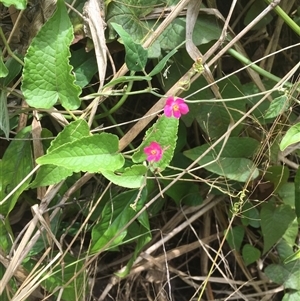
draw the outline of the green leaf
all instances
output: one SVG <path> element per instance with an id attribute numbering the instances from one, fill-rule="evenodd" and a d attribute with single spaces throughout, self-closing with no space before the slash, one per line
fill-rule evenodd
<path id="1" fill-rule="evenodd" d="M 151 166 L 151 170 L 159 169 L 159 171 L 163 171 L 170 163 L 173 157 L 174 151 L 176 145 L 179 120 L 173 117 L 169 118 L 164 115 L 159 117 L 155 124 L 151 128 L 147 130 L 144 140 L 140 146 L 138 151 L 133 154 L 132 158 L 133 162 L 138 163 L 142 162 L 146 160 L 146 155 L 144 152 L 144 148 L 154 141 L 160 144 L 164 151 L 161 160 L 157 162 L 154 162 Z"/>
<path id="2" fill-rule="evenodd" d="M 300 218 L 300 170 L 299 167 L 296 173 L 294 181 L 295 183 L 295 210 L 297 218 Z"/>
<path id="3" fill-rule="evenodd" d="M 201 15 L 197 20 L 194 28 L 193 35 L 193 43 L 197 46 L 209 43 L 211 41 L 219 39 L 222 31 L 222 27 L 218 25 L 215 17 L 207 15 Z M 186 37 L 185 35 L 186 23 L 186 18 L 176 18 L 166 29 L 158 39 L 163 50 L 172 50 L 180 44 L 185 41 Z M 155 26 L 156 20 L 148 23 L 150 24 L 147 26 Z"/>
<path id="4" fill-rule="evenodd" d="M 1 219 L 0 222 L 0 241 L 1 251 L 5 253 L 9 253 L 10 250 L 12 245 L 11 236 L 9 231 L 8 230 L 10 227 L 10 225 L 5 224 L 10 222 L 9 221 L 4 219 Z"/>
<path id="5" fill-rule="evenodd" d="M 245 202 L 242 208 L 241 220 L 243 225 L 246 226 L 250 225 L 251 227 L 256 228 L 260 228 L 260 220 L 259 213 L 258 209 L 249 202 Z"/>
<path id="6" fill-rule="evenodd" d="M 258 0 L 254 1 L 250 8 L 249 10 L 248 8 L 246 15 L 244 19 L 244 25 L 246 26 L 260 14 L 267 6 L 267 4 L 266 3 L 262 1 L 261 1 Z M 257 30 L 262 28 L 268 24 L 270 23 L 273 18 L 273 17 L 269 12 L 268 14 L 263 17 L 265 18 L 263 18 L 250 29 L 255 30 Z"/>
<path id="7" fill-rule="evenodd" d="M 9 199 L 2 203 L 2 201 L 6 196 L 10 192 L 27 176 L 32 169 L 33 165 L 32 159 L 31 144 L 29 137 L 31 137 L 31 127 L 26 127 L 19 132 L 16 136 L 16 139 L 11 142 L 5 152 L 0 167 L 0 214 L 7 215 L 14 207 L 21 193 L 27 188 L 30 181 L 31 177 L 26 180 Z"/>
<path id="8" fill-rule="evenodd" d="M 300 142 L 300 123 L 298 123 L 290 127 L 284 136 L 280 144 L 280 150 L 283 151 L 289 146 L 295 143 L 296 143 Z"/>
<path id="9" fill-rule="evenodd" d="M 6 77 L 2 78 L 0 78 L 0 85 L 7 86 L 11 83 L 11 81 L 15 79 L 15 78 L 20 72 L 22 68 L 21 64 L 13 58 L 11 57 L 9 57 L 5 64 L 5 65 L 8 70 L 8 74 Z M 19 55 L 15 53 L 15 55 L 21 59 L 23 58 Z"/>
<path id="10" fill-rule="evenodd" d="M 153 69 L 153 70 L 147 75 L 151 77 L 159 73 L 163 69 L 170 58 L 179 50 L 176 49 L 174 49 L 168 53 L 165 57 L 160 60 L 159 61 L 155 66 Z"/>
<path id="11" fill-rule="evenodd" d="M 198 162 L 199 165 L 210 164 L 204 167 L 204 168 L 213 173 L 241 182 L 245 182 L 250 179 L 254 179 L 260 174 L 254 163 L 246 157 L 252 157 L 259 146 L 259 142 L 254 139 L 246 137 L 230 137 L 227 142 L 221 154 L 222 143 L 220 143 L 200 160 Z M 197 160 L 211 145 L 206 144 L 184 152 L 184 155 L 193 160 Z M 219 153 L 220 155 L 219 161 L 213 162 L 217 157 Z"/>
<path id="12" fill-rule="evenodd" d="M 229 231 L 227 236 L 226 239 L 231 249 L 233 249 L 237 251 L 239 251 L 244 237 L 245 231 L 243 227 L 241 226 L 237 226 L 235 227 L 234 227 Z"/>
<path id="13" fill-rule="evenodd" d="M 85 297 L 83 297 L 87 292 L 86 271 L 83 267 L 83 260 L 80 260 L 77 256 L 75 257 L 71 256 L 68 252 L 64 256 L 63 264 L 58 264 L 51 268 L 51 272 L 44 274 L 43 280 L 41 284 L 48 292 L 53 292 L 57 299 L 59 295 L 62 300 L 76 300 L 76 298 L 81 299 Z M 27 268 L 30 272 L 33 268 L 36 262 L 31 261 L 27 263 Z M 52 256 L 55 257 L 57 252 L 53 251 Z M 62 291 L 58 288 L 63 287 L 65 288 Z M 63 293 L 60 295 L 61 291 Z M 76 274 L 76 277 L 73 276 Z M 65 284 L 68 283 L 68 285 Z"/>
<path id="14" fill-rule="evenodd" d="M 270 202 L 268 203 L 264 203 L 261 210 L 260 215 L 261 221 L 261 225 L 264 242 L 263 254 L 265 254 L 284 234 L 290 225 L 296 217 L 294 211 L 289 205 L 284 205 L 276 206 L 274 202 Z"/>
<path id="15" fill-rule="evenodd" d="M 71 110 L 78 108 L 80 104 L 79 95 L 81 91 L 80 87 L 74 84 L 75 78 L 71 71 L 72 67 L 69 64 L 68 59 L 70 55 L 69 47 L 73 39 L 73 29 L 63 0 L 57 1 L 57 9 L 51 18 L 44 25 L 33 40 L 28 50 L 24 61 L 25 63 L 23 74 L 23 79 L 22 90 L 28 104 L 32 107 L 50 109 L 59 100 L 64 108 Z"/>
<path id="16" fill-rule="evenodd" d="M 10 7 L 9 6 L 13 5 L 17 8 L 16 9 L 20 10 L 24 10 L 25 9 L 27 5 L 27 1 L 25 0 L 1 0 L 0 2 L 4 4 L 4 6 Z"/>
<path id="17" fill-rule="evenodd" d="M 82 171 L 91 173 L 98 172 L 103 169 L 107 170 L 114 171 L 120 168 L 124 165 L 124 157 L 118 153 L 119 141 L 117 136 L 106 133 L 101 134 L 88 137 L 84 137 L 78 140 L 68 143 L 56 148 L 47 154 L 37 159 L 37 163 L 42 165 L 47 164 L 51 164 L 61 166 L 74 172 Z"/>
<path id="18" fill-rule="evenodd" d="M 120 233 L 119 232 L 135 215 L 143 206 L 146 200 L 147 194 L 146 187 L 141 192 L 138 190 L 133 190 L 117 195 L 112 201 L 107 203 L 104 208 L 102 212 L 102 218 L 100 222 L 93 227 L 92 234 L 92 245 L 90 251 L 90 253 L 100 252 L 104 247 L 109 248 L 122 244 L 123 240 L 127 234 L 127 229 Z M 137 203 L 136 210 L 131 207 L 132 204 Z M 112 240 L 112 241 L 108 247 L 107 243 Z M 116 237 L 117 233 L 119 235 Z"/>
<path id="19" fill-rule="evenodd" d="M 284 294 L 282 301 L 299 301 L 300 299 L 300 291 L 295 291 L 293 292 L 288 292 Z"/>
<path id="20" fill-rule="evenodd" d="M 110 23 L 113 27 L 121 37 L 124 44 L 126 53 L 125 58 L 126 64 L 129 70 L 134 71 L 140 71 L 144 70 L 145 67 L 147 62 L 148 56 L 148 52 L 141 45 L 134 42 L 130 34 L 129 34 L 123 29 L 121 25 L 114 23 Z"/>
<path id="21" fill-rule="evenodd" d="M 285 259 L 284 263 L 289 263 L 296 260 L 300 260 L 300 249 L 297 250 L 297 251 L 290 256 Z"/>
<path id="22" fill-rule="evenodd" d="M 276 117 L 281 114 L 287 110 L 289 106 L 288 97 L 287 95 L 281 95 L 273 100 L 270 105 L 270 106 L 265 114 L 265 118 L 267 119 Z"/>
<path id="23" fill-rule="evenodd" d="M 90 133 L 89 127 L 86 121 L 82 119 L 77 120 L 72 122 L 66 126 L 64 128 L 58 135 L 51 143 L 50 147 L 47 150 L 47 154 L 67 143 L 76 141 L 84 137 L 89 137 Z M 35 187 L 53 185 L 51 184 L 59 183 L 60 181 L 65 179 L 73 174 L 73 170 L 60 166 L 48 164 L 46 165 L 42 165 L 38 171 L 35 180 L 29 185 L 33 188 Z"/>
<path id="24" fill-rule="evenodd" d="M 143 248 L 147 243 L 151 241 L 152 236 L 150 231 L 145 228 L 141 225 L 140 225 L 138 229 L 138 231 L 136 231 L 135 236 L 136 245 L 134 248 L 134 252 L 131 257 L 125 268 L 122 272 L 123 273 L 116 273 L 116 275 L 122 278 L 127 276 L 130 272 L 132 266 L 138 256 L 141 252 Z"/>
<path id="25" fill-rule="evenodd" d="M 210 139 L 210 141 L 215 141 L 220 137 L 228 130 L 228 126 L 231 124 L 232 120 L 237 121 L 242 117 L 245 112 L 245 100 L 241 99 L 236 100 L 238 101 L 232 101 L 223 103 L 217 102 L 217 103 L 212 100 L 210 102 L 202 103 L 199 106 L 198 113 L 195 117 L 199 125 L 202 129 L 207 135 Z M 231 76 L 229 79 L 223 80 L 218 84 L 219 88 L 221 94 L 224 99 L 229 98 L 234 98 L 243 97 L 244 95 L 242 92 L 242 86 L 239 80 L 236 76 Z M 231 134 L 233 136 L 237 136 L 240 132 L 243 126 L 241 125 L 235 128 Z M 196 87 L 199 89 L 199 86 Z"/>
<path id="26" fill-rule="evenodd" d="M 281 261 L 283 260 L 286 264 L 285 259 L 287 258 L 293 254 L 294 253 L 293 250 L 294 243 L 293 241 L 293 245 L 289 244 L 284 238 L 281 238 L 278 242 L 276 246 L 276 251 L 278 254 Z"/>
<path id="27" fill-rule="evenodd" d="M 165 193 L 167 195 L 178 205 L 183 204 L 191 206 L 199 205 L 203 202 L 201 195 L 199 191 L 199 186 L 192 182 L 178 181 L 168 189 Z M 171 182 L 166 180 L 161 180 L 165 187 L 166 186 Z"/>
<path id="28" fill-rule="evenodd" d="M 142 185 L 145 179 L 145 175 L 147 171 L 147 170 L 146 166 L 142 165 L 133 165 L 133 166 L 126 168 L 125 168 L 124 172 L 114 172 L 107 170 L 101 170 L 101 172 L 105 178 L 106 178 L 115 184 L 122 187 L 129 188 L 140 188 Z"/>
<path id="29" fill-rule="evenodd" d="M 300 290 L 300 281 L 299 283 L 300 275 L 300 260 L 295 261 L 297 262 L 292 262 L 284 265 L 278 264 L 271 264 L 266 267 L 264 271 L 268 278 L 272 281 L 278 284 L 283 285 L 286 289 L 290 288 L 288 289 Z"/>
<path id="30" fill-rule="evenodd" d="M 285 184 L 287 183 L 289 176 L 289 168 L 285 167 L 287 166 L 279 165 L 281 166 L 271 166 L 268 168 L 266 173 L 264 177 L 265 179 L 266 180 L 274 184 L 274 192 L 275 192 L 281 187 Z"/>
<path id="31" fill-rule="evenodd" d="M 82 119 L 78 119 L 78 120 L 72 122 L 66 126 L 64 128 L 58 135 L 51 143 L 50 147 L 48 148 L 47 153 L 51 152 L 64 144 L 78 140 L 84 137 L 90 136 L 90 132 L 89 127 L 86 121 Z"/>
<path id="32" fill-rule="evenodd" d="M 10 126 L 8 110 L 7 105 L 7 94 L 4 90 L 0 90 L 0 128 L 3 132 L 7 140 L 9 137 Z"/>
<path id="33" fill-rule="evenodd" d="M 136 43 L 141 43 L 145 37 L 155 30 L 161 23 L 161 20 L 147 20 L 143 21 L 143 16 L 152 11 L 158 3 L 157 0 L 141 0 L 137 2 L 135 1 L 126 2 L 114 1 L 109 2 L 107 13 L 108 35 L 111 40 L 115 38 L 115 34 L 110 28 L 110 24 L 113 22 L 122 26 L 125 31 L 129 34 Z M 163 32 L 159 37 L 157 42 L 149 48 L 149 56 L 159 58 L 161 50 L 168 51 L 172 50 L 185 41 L 186 18 L 181 17 L 175 19 Z M 197 19 L 193 35 L 193 40 L 197 46 L 203 44 L 205 44 L 213 40 L 217 40 L 222 32 L 222 28 L 218 24 L 215 17 L 207 15 L 202 15 Z M 161 5 L 171 6 L 173 4 L 168 0 L 160 1 Z M 175 6 L 177 2 L 173 1 Z"/>
<path id="34" fill-rule="evenodd" d="M 0 50 L 0 79 L 1 77 L 5 77 L 7 76 L 9 71 L 8 70 L 3 61 L 2 52 L 1 48 Z"/>
<path id="35" fill-rule="evenodd" d="M 295 208 L 295 196 L 296 198 L 295 191 L 295 183 L 293 182 L 286 182 L 288 183 L 283 183 L 283 185 L 281 185 L 277 191 L 277 193 L 280 198 L 284 204 L 288 205 L 292 208 Z"/>
<path id="36" fill-rule="evenodd" d="M 39 169 L 36 176 L 35 180 L 30 184 L 30 187 L 33 188 L 52 185 L 60 182 L 73 174 L 73 171 L 60 166 L 50 165 L 42 165 Z"/>
<path id="37" fill-rule="evenodd" d="M 86 52 L 84 48 L 80 48 L 80 49 L 73 52 L 70 61 L 71 65 L 73 66 L 76 79 L 76 84 L 82 88 L 86 86 L 91 80 L 93 76 L 97 73 L 98 69 L 95 55 L 94 51 Z"/>
<path id="38" fill-rule="evenodd" d="M 249 264 L 253 263 L 259 259 L 261 254 L 260 250 L 249 244 L 245 244 L 243 247 L 242 252 L 243 259 L 245 263 L 245 265 L 249 265 Z"/>

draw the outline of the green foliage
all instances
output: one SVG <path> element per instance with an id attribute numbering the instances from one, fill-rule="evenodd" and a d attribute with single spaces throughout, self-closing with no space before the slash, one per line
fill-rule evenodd
<path id="1" fill-rule="evenodd" d="M 244 20 L 244 25 L 247 25 L 253 20 L 265 9 L 267 5 L 265 2 L 257 0 L 255 0 L 251 6 L 250 9 L 247 10 L 247 13 Z M 259 21 L 253 28 L 252 26 L 252 30 L 256 30 L 260 29 L 265 26 L 271 22 L 273 18 L 271 14 L 267 14 L 264 18 Z"/>
<path id="2" fill-rule="evenodd" d="M 125 238 L 128 234 L 128 230 L 125 226 L 135 215 L 143 206 L 146 200 L 147 194 L 146 187 L 142 191 L 136 190 L 132 190 L 121 194 L 117 196 L 111 201 L 113 203 L 108 202 L 103 209 L 101 222 L 94 226 L 92 232 L 92 244 L 90 252 L 94 253 L 104 249 L 120 246 L 123 243 Z"/>
<path id="3" fill-rule="evenodd" d="M 28 139 L 31 135 L 31 127 L 27 127 L 22 130 L 16 136 L 17 140 L 12 141 L 6 151 L 2 159 L 0 169 L 0 178 L 1 182 L 0 191 L 0 214 L 6 216 L 14 207 L 18 199 L 21 194 L 28 186 L 31 179 L 29 176 L 24 182 L 23 179 L 27 176 L 32 169 L 33 164 L 32 159 L 31 144 Z M 5 201 L 3 201 L 6 196 L 23 181 L 23 184 Z"/>
<path id="4" fill-rule="evenodd" d="M 138 188 L 142 186 L 144 181 L 145 181 L 145 175 L 147 171 L 147 168 L 143 165 L 132 165 L 131 167 L 125 168 L 123 172 L 119 172 L 115 173 L 111 171 L 103 169 L 101 171 L 103 175 L 104 176 L 113 183 L 120 186 L 128 188 Z"/>
<path id="5" fill-rule="evenodd" d="M 45 24 L 33 40 L 28 50 L 24 60 L 25 64 L 23 74 L 22 90 L 26 99 L 28 104 L 36 108 L 41 108 L 50 109 L 59 99 L 63 107 L 70 110 L 78 108 L 80 104 L 79 95 L 81 91 L 80 87 L 74 84 L 75 78 L 71 71 L 71 67 L 68 61 L 70 54 L 69 47 L 73 38 L 73 30 L 72 25 L 69 19 L 65 5 L 63 1 L 59 0 L 56 11 L 52 17 Z"/>
<path id="6" fill-rule="evenodd" d="M 229 179 L 242 182 L 246 182 L 250 179 L 255 179 L 259 173 L 253 162 L 247 158 L 251 157 L 258 147 L 259 143 L 253 139 L 245 137 L 230 137 L 223 149 L 221 143 L 219 144 L 207 154 L 203 156 L 202 155 L 211 147 L 209 143 L 184 152 L 184 155 L 193 160 L 197 160 L 201 155 L 202 157 L 197 163 L 200 165 L 204 165 L 204 168 L 213 173 L 227 177 Z"/>
<path id="7" fill-rule="evenodd" d="M 0 3 L 2 3 L 6 6 L 8 7 L 12 5 L 14 5 L 17 9 L 22 10 L 26 8 L 27 2 L 26 0 L 1 0 Z"/>
<path id="8" fill-rule="evenodd" d="M 12 32 L 2 33 L 11 17 L 9 10 L 1 24 L 0 83 L 0 147 L 0 251 L 8 258 L 20 243 L 15 237 L 31 217 L 30 206 L 35 205 L 39 208 L 41 216 L 34 216 L 30 224 L 32 231 L 29 244 L 35 236 L 39 237 L 21 264 L 28 271 L 43 271 L 38 278 L 44 291 L 63 301 L 83 299 L 91 289 L 86 281 L 90 276 L 90 258 L 98 257 L 100 266 L 103 257 L 117 251 L 128 260 L 116 268 L 114 277 L 127 277 L 139 261 L 144 268 L 158 260 L 152 256 L 163 256 L 167 267 L 170 259 L 184 251 L 181 245 L 193 246 L 193 233 L 197 238 L 199 228 L 210 227 L 209 231 L 203 231 L 215 257 L 207 279 L 213 274 L 221 253 L 234 250 L 246 266 L 254 267 L 263 257 L 265 266 L 263 271 L 272 282 L 285 287 L 283 301 L 299 300 L 299 269 L 300 251 L 295 243 L 299 235 L 300 207 L 299 136 L 298 103 L 299 84 L 292 67 L 296 42 L 285 52 L 286 42 L 275 46 L 279 50 L 271 67 L 273 58 L 268 56 L 255 69 L 248 58 L 256 57 L 257 37 L 251 34 L 267 24 L 271 35 L 273 15 L 269 14 L 248 31 L 247 40 L 238 39 L 225 54 L 220 54 L 234 37 L 234 33 L 224 28 L 222 18 L 210 9 L 201 9 L 193 33 L 193 41 L 204 56 L 200 74 L 185 47 L 187 22 L 184 9 L 156 38 L 153 44 L 146 50 L 142 45 L 172 12 L 178 0 L 146 0 L 104 1 L 107 46 L 110 61 L 102 70 L 98 70 L 98 61 L 89 36 L 88 23 L 90 16 L 86 13 L 85 0 L 79 1 L 75 8 L 85 17 L 85 24 L 80 16 L 67 10 L 64 1 L 58 0 L 55 12 L 45 22 L 25 51 L 6 39 Z M 183 97 L 189 107 L 189 113 L 179 119 L 166 117 L 163 112 L 163 104 L 168 96 Z M 261 14 L 266 4 L 257 0 L 238 19 L 233 29 L 247 27 L 253 19 Z M 158 162 L 148 162 L 144 149 L 155 141 L 163 148 L 163 156 Z M 9 290 L 0 296 L 9 301 L 17 291 L 21 280 L 12 278 L 8 284 Z M 32 24 L 26 2 L 5 0 L 3 5 L 15 5 L 17 9 L 25 9 L 22 16 Z M 175 236 L 168 242 L 174 226 L 180 230 L 183 225 L 189 225 L 189 230 Z M 162 239 L 166 240 L 154 255 L 147 248 Z M 27 24 L 14 38 L 19 39 L 20 47 L 26 38 Z M 276 11 L 278 15 L 290 28 L 298 28 L 282 13 Z M 240 71 L 233 49 L 247 66 L 244 71 Z M 98 72 L 105 72 L 105 82 L 99 86 Z M 288 59 L 286 69 L 281 66 L 281 55 Z M 227 234 L 225 238 L 209 242 L 221 233 Z M 25 222 L 15 221 L 19 213 L 24 215 Z M 297 20 L 298 11 L 293 8 L 292 19 Z M 36 10 L 42 16 L 43 5 L 37 5 Z M 120 68 L 125 62 L 130 72 L 125 75 L 124 68 Z M 63 254 L 59 254 L 53 241 L 63 249 Z M 237 16 L 241 7 L 236 5 L 233 16 Z M 0 264 L 0 279 L 4 274 L 4 267 Z M 270 43 L 265 49 L 265 54 L 273 47 Z M 285 69 L 292 70 L 287 78 Z M 210 218 L 213 226 L 205 223 Z M 40 223 L 42 217 L 48 226 Z M 256 74 L 246 74 L 251 69 Z M 152 231 L 157 233 L 152 241 Z M 278 86 L 273 85 L 284 78 Z"/>
<path id="9" fill-rule="evenodd" d="M 126 52 L 125 61 L 127 66 L 129 70 L 134 71 L 140 71 L 144 70 L 145 67 L 147 62 L 147 52 L 141 45 L 134 42 L 132 38 L 119 24 L 115 23 L 110 23 L 113 27 L 121 37 L 125 47 Z"/>
<path id="10" fill-rule="evenodd" d="M 173 117 L 169 118 L 165 116 L 160 116 L 157 121 L 151 128 L 147 130 L 144 140 L 140 146 L 138 151 L 134 153 L 132 158 L 134 163 L 138 163 L 142 162 L 146 160 L 146 155 L 142 150 L 147 146 L 153 141 L 159 143 L 163 149 L 163 154 L 162 159 L 158 162 L 153 163 L 151 167 L 152 170 L 158 169 L 159 171 L 163 171 L 171 162 L 176 144 L 177 139 L 177 135 L 179 120 Z"/>
<path id="11" fill-rule="evenodd" d="M 8 70 L 3 61 L 1 48 L 0 50 L 0 78 L 2 77 L 6 77 L 8 74 Z"/>
<path id="12" fill-rule="evenodd" d="M 84 171 L 87 172 L 100 172 L 102 169 L 107 170 L 114 171 L 120 168 L 124 165 L 124 157 L 118 153 L 118 138 L 114 135 L 106 133 L 101 133 L 103 134 L 95 135 L 88 137 L 84 137 L 73 142 L 65 143 L 59 147 L 51 151 L 47 154 L 37 159 L 37 164 L 51 164 L 63 167 L 74 172 Z"/>
<path id="13" fill-rule="evenodd" d="M 264 245 L 263 254 L 265 254 L 283 235 L 296 217 L 294 210 L 290 206 L 286 205 L 277 206 L 273 203 L 267 203 L 263 205 L 260 213 L 262 233 L 264 238 Z"/>
<path id="14" fill-rule="evenodd" d="M 256 261 L 260 258 L 261 254 L 260 250 L 249 244 L 245 244 L 243 247 L 242 252 L 243 259 L 246 265 L 248 265 L 255 262 Z"/>
<path id="15" fill-rule="evenodd" d="M 290 127 L 284 136 L 280 144 L 280 150 L 283 151 L 288 147 L 291 145 L 296 143 L 300 141 L 300 123 L 298 123 Z"/>
<path id="16" fill-rule="evenodd" d="M 299 297 L 300 283 L 299 284 L 300 272 L 300 260 L 298 260 L 293 262 L 285 264 L 272 264 L 266 267 L 264 271 L 268 278 L 272 281 L 279 284 L 284 286 L 285 289 L 290 289 L 294 292 L 286 293 L 283 300 L 297 300 L 297 297 Z"/>
<path id="17" fill-rule="evenodd" d="M 241 226 L 237 226 L 230 229 L 230 230 L 226 238 L 229 245 L 231 249 L 238 251 L 240 250 L 243 239 L 245 232 L 244 228 Z"/>

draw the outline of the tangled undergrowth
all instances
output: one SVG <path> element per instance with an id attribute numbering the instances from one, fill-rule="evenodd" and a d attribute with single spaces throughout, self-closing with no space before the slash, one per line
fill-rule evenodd
<path id="1" fill-rule="evenodd" d="M 299 150 L 300 134 L 299 112 L 300 4 L 298 0 L 203 1 L 195 0 L 105 0 L 43 1 L 1 0 L 0 5 L 0 107 L 0 300 L 83 300 L 148 301 L 253 300 L 300 301 L 300 263 L 299 238 L 300 194 Z"/>

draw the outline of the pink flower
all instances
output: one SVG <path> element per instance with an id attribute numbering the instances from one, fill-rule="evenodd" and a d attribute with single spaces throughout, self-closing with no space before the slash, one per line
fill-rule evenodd
<path id="1" fill-rule="evenodd" d="M 173 96 L 167 98 L 166 103 L 164 108 L 164 112 L 166 116 L 167 117 L 171 117 L 173 116 L 178 119 L 183 115 L 187 114 L 189 111 L 189 109 L 187 105 L 182 98 L 178 98 L 175 100 Z"/>
<path id="2" fill-rule="evenodd" d="M 150 162 L 153 161 L 157 162 L 158 161 L 162 158 L 163 150 L 160 145 L 156 142 L 151 142 L 150 145 L 144 148 L 144 152 L 147 156 L 147 160 Z"/>

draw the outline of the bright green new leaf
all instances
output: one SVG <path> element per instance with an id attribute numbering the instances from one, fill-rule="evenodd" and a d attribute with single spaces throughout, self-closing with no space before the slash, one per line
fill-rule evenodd
<path id="1" fill-rule="evenodd" d="M 133 165 L 133 166 L 126 168 L 125 168 L 124 172 L 115 172 L 107 170 L 101 170 L 101 172 L 105 178 L 106 178 L 115 184 L 122 187 L 129 188 L 138 188 L 142 187 L 142 185 L 145 179 L 145 175 L 147 171 L 147 170 L 146 166 L 142 165 Z"/>
<path id="2" fill-rule="evenodd" d="M 146 155 L 144 152 L 144 148 L 148 146 L 152 141 L 159 143 L 163 150 L 163 154 L 161 160 L 157 162 L 153 162 L 150 169 L 155 170 L 157 167 L 161 172 L 169 165 L 173 157 L 174 151 L 176 145 L 179 120 L 173 117 L 169 118 L 164 115 L 159 117 L 155 124 L 151 128 L 146 131 L 145 137 L 137 152 L 135 152 L 132 158 L 133 162 L 138 163 L 142 162 L 146 160 Z"/>
<path id="3" fill-rule="evenodd" d="M 213 173 L 241 182 L 245 182 L 250 179 L 254 179 L 260 174 L 254 163 L 250 159 L 259 147 L 259 143 L 257 140 L 247 137 L 232 137 L 228 139 L 221 154 L 222 143 L 220 143 L 200 160 L 198 162 L 199 165 L 205 165 L 204 168 Z M 203 145 L 184 152 L 184 155 L 193 160 L 197 160 L 211 146 L 208 144 Z M 219 154 L 219 159 L 215 161 L 218 156 Z"/>
<path id="4" fill-rule="evenodd" d="M 90 133 L 89 127 L 86 121 L 82 119 L 77 120 L 72 122 L 66 126 L 64 128 L 58 135 L 51 143 L 50 147 L 47 149 L 47 153 L 50 153 L 59 147 L 67 143 L 73 142 L 80 139 L 84 137 L 89 137 Z M 35 179 L 33 183 L 31 183 L 31 187 L 48 186 L 57 183 L 73 174 L 73 169 L 68 169 L 62 166 L 48 164 L 46 165 L 42 165 L 38 171 Z"/>
<path id="5" fill-rule="evenodd" d="M 8 111 L 7 104 L 7 94 L 4 90 L 0 90 L 0 128 L 3 132 L 4 133 L 6 138 L 8 139 L 9 137 L 9 133 L 10 127 Z"/>
<path id="6" fill-rule="evenodd" d="M 289 106 L 288 98 L 287 95 L 281 95 L 273 100 L 270 105 L 270 106 L 265 114 L 264 118 L 266 119 L 271 118 L 277 117 L 280 113 L 281 114 L 287 110 Z"/>
<path id="7" fill-rule="evenodd" d="M 263 254 L 265 254 L 284 234 L 290 225 L 296 217 L 294 210 L 288 205 L 283 205 L 277 206 L 271 202 L 269 203 L 264 203 L 261 210 L 260 215 L 261 221 L 261 225 L 264 242 Z"/>
<path id="8" fill-rule="evenodd" d="M 90 136 L 90 132 L 89 127 L 86 121 L 82 119 L 78 119 L 78 120 L 72 122 L 66 126 L 64 128 L 51 143 L 50 147 L 48 148 L 47 153 L 49 153 L 66 143 L 73 142 L 84 137 Z"/>
<path id="9" fill-rule="evenodd" d="M 84 119 L 79 119 L 72 122 L 66 126 L 64 128 L 51 143 L 50 147 L 47 149 L 47 153 L 50 153 L 59 147 L 67 143 L 73 142 L 82 138 L 90 136 L 90 131 L 89 127 L 87 123 Z M 54 184 L 59 182 L 65 179 L 73 174 L 73 169 L 69 169 L 64 167 L 50 164 L 46 164 L 41 166 L 37 173 L 36 177 L 34 181 L 30 186 L 32 187 L 46 186 Z"/>
<path id="10" fill-rule="evenodd" d="M 8 74 L 8 70 L 3 61 L 2 55 L 2 51 L 0 48 L 0 77 L 6 77 Z"/>
<path id="11" fill-rule="evenodd" d="M 288 263 L 296 260 L 300 260 L 300 250 L 299 248 L 296 252 L 287 258 L 285 259 L 284 263 Z"/>
<path id="12" fill-rule="evenodd" d="M 0 3 L 3 3 L 4 5 L 4 6 L 8 7 L 12 5 L 13 5 L 19 10 L 23 10 L 25 9 L 27 5 L 27 1 L 25 0 L 1 0 Z"/>
<path id="13" fill-rule="evenodd" d="M 80 104 L 79 95 L 81 91 L 80 87 L 74 84 L 75 80 L 75 76 L 71 72 L 72 68 L 68 61 L 70 54 L 69 47 L 73 39 L 73 28 L 68 16 L 64 1 L 60 0 L 57 3 L 57 9 L 52 17 L 44 25 L 33 40 L 29 48 L 24 61 L 25 63 L 23 74 L 23 79 L 22 90 L 28 104 L 33 107 L 49 109 L 59 100 L 64 108 L 71 110 L 78 108 Z"/>
<path id="14" fill-rule="evenodd" d="M 207 135 L 211 141 L 215 141 L 220 137 L 227 131 L 229 126 L 233 120 L 237 122 L 243 115 L 245 111 L 245 100 L 237 98 L 245 96 L 242 92 L 242 86 L 237 76 L 231 76 L 230 78 L 223 80 L 218 84 L 220 93 L 224 99 L 229 98 L 236 98 L 239 100 L 222 103 L 215 103 L 213 100 L 209 102 L 199 104 L 199 110 L 196 119 L 199 125 L 202 129 Z M 240 132 L 243 127 L 242 125 L 238 125 L 232 132 L 231 136 L 237 136 Z M 198 83 L 193 83 L 192 87 L 197 84 L 196 89 L 199 89 Z"/>
<path id="15" fill-rule="evenodd" d="M 146 200 L 147 194 L 147 189 L 145 188 L 141 191 L 137 190 L 133 190 L 122 193 L 116 196 L 112 201 L 107 203 L 104 208 L 102 212 L 102 217 L 101 221 L 94 226 L 92 232 L 92 245 L 89 253 L 99 252 L 105 248 L 105 249 L 120 245 L 127 234 L 127 228 L 120 232 L 121 230 L 135 215 L 143 206 Z M 137 202 L 135 211 L 131 206 Z"/>
<path id="16" fill-rule="evenodd" d="M 26 127 L 19 132 L 16 136 L 16 139 L 12 141 L 6 150 L 2 159 L 2 163 L 0 166 L 0 214 L 7 215 L 14 207 L 20 195 L 28 186 L 31 179 L 32 178 L 28 178 L 13 195 L 4 202 L 1 201 L 29 174 L 33 167 L 31 147 L 31 142 L 29 138 L 31 137 L 31 127 Z"/>
<path id="17" fill-rule="evenodd" d="M 148 52 L 139 44 L 135 43 L 130 34 L 129 34 L 125 31 L 121 25 L 114 23 L 110 23 L 113 27 L 121 37 L 125 47 L 126 53 L 125 58 L 126 64 L 129 70 L 134 71 L 140 71 L 144 70 L 145 67 L 147 62 L 148 56 Z"/>
<path id="18" fill-rule="evenodd" d="M 298 123 L 290 127 L 284 136 L 280 144 L 280 150 L 283 151 L 289 146 L 295 143 L 296 143 L 300 142 L 300 123 Z"/>
<path id="19" fill-rule="evenodd" d="M 249 244 L 245 244 L 243 247 L 242 252 L 243 259 L 245 263 L 245 265 L 249 265 L 249 264 L 253 263 L 259 259 L 261 254 L 260 250 Z"/>
<path id="20" fill-rule="evenodd" d="M 124 164 L 124 157 L 118 151 L 119 141 L 117 136 L 103 132 L 102 134 L 86 137 L 64 144 L 61 146 L 56 148 L 47 154 L 37 159 L 37 163 L 42 165 L 47 164 L 51 164 L 61 166 L 74 172 L 82 171 L 91 173 L 98 172 L 103 169 L 113 171 L 121 168 Z"/>

